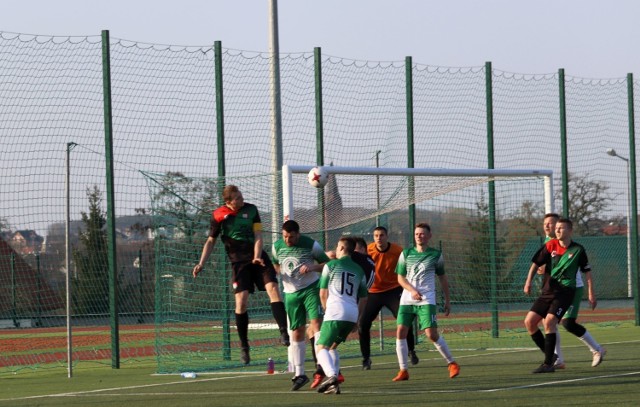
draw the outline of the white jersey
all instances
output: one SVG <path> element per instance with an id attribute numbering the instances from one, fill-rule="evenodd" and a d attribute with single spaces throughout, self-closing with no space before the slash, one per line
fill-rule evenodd
<path id="1" fill-rule="evenodd" d="M 368 292 L 365 274 L 361 267 L 348 256 L 338 259 L 332 260 L 324 266 L 320 280 L 320 289 L 328 289 L 328 297 L 324 317 L 325 321 L 333 320 L 338 321 L 357 322 L 358 318 L 358 298 L 367 296 Z"/>
<path id="2" fill-rule="evenodd" d="M 302 265 L 309 265 L 325 263 L 330 260 L 324 251 L 316 241 L 309 237 L 301 235 L 297 243 L 293 246 L 287 246 L 283 239 L 276 241 L 272 246 L 272 259 L 273 263 L 280 266 L 280 273 L 282 277 L 283 289 L 284 293 L 292 293 L 303 289 L 316 282 L 319 278 L 319 273 L 315 272 L 311 272 L 300 274 L 299 270 Z"/>
<path id="3" fill-rule="evenodd" d="M 399 258 L 396 268 L 396 274 L 404 276 L 418 291 L 422 295 L 422 300 L 415 300 L 409 291 L 403 290 L 400 301 L 400 305 L 419 305 L 436 304 L 436 275 L 444 275 L 444 261 L 441 252 L 433 248 L 428 248 L 423 252 L 417 251 L 415 247 L 403 250 Z"/>

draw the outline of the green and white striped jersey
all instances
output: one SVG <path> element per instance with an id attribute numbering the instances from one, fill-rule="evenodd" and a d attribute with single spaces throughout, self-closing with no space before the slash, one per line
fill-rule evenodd
<path id="1" fill-rule="evenodd" d="M 440 251 L 436 249 L 428 247 L 425 252 L 420 252 L 414 247 L 410 248 L 404 249 L 399 258 L 396 270 L 396 274 L 404 276 L 421 294 L 422 300 L 418 301 L 413 299 L 409 291 L 404 289 L 400 300 L 400 305 L 419 305 L 436 304 L 436 282 L 435 275 L 444 275 L 444 260 Z"/>

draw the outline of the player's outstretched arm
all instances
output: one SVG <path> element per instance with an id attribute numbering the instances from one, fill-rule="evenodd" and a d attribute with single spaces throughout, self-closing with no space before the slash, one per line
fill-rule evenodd
<path id="1" fill-rule="evenodd" d="M 530 295 L 531 291 L 532 281 L 535 274 L 539 267 L 534 263 L 533 262 L 528 272 L 528 274 L 524 285 L 524 289 L 523 290 L 526 295 Z"/>

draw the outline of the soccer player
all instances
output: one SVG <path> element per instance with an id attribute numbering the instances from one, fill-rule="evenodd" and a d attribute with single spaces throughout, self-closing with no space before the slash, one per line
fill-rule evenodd
<path id="1" fill-rule="evenodd" d="M 287 317 L 284 305 L 279 290 L 276 272 L 268 255 L 264 252 L 260 216 L 256 206 L 244 201 L 241 191 L 234 185 L 226 185 L 222 194 L 225 205 L 213 211 L 210 223 L 209 234 L 203 248 L 199 263 L 194 266 L 192 273 L 194 278 L 202 271 L 212 251 L 218 237 L 220 236 L 232 267 L 232 277 L 235 296 L 235 315 L 237 329 L 241 344 L 241 361 L 245 364 L 250 364 L 248 333 L 249 319 L 247 310 L 248 296 L 256 288 L 261 291 L 266 291 L 270 299 L 272 312 L 279 327 L 281 343 L 285 346 L 289 346 L 289 337 L 287 329 Z"/>
<path id="2" fill-rule="evenodd" d="M 460 367 L 451 354 L 446 341 L 438 333 L 436 311 L 436 275 L 439 280 L 445 297 L 444 312 L 447 317 L 451 311 L 448 280 L 445 274 L 443 256 L 439 250 L 427 246 L 432 236 L 430 225 L 426 223 L 420 223 L 415 226 L 414 233 L 415 247 L 404 249 L 399 257 L 396 272 L 398 281 L 403 288 L 397 320 L 397 331 L 396 350 L 400 369 L 393 381 L 404 381 L 409 379 L 408 366 L 408 353 L 407 336 L 415 318 L 418 318 L 420 328 L 425 330 L 426 335 L 448 364 L 449 378 L 456 378 L 460 372 Z"/>
<path id="3" fill-rule="evenodd" d="M 293 381 L 292 391 L 296 391 L 310 381 L 305 372 L 304 367 L 306 347 L 306 333 L 307 313 L 309 317 L 309 335 L 313 336 L 320 331 L 321 317 L 321 306 L 319 294 L 319 276 L 324 264 L 330 260 L 318 242 L 307 236 L 300 234 L 299 224 L 293 220 L 286 220 L 282 226 L 282 238 L 272 244 L 272 258 L 275 268 L 280 274 L 282 279 L 286 311 L 289 319 L 289 328 L 292 332 L 290 348 L 290 352 L 295 371 Z"/>
<path id="4" fill-rule="evenodd" d="M 336 249 L 336 259 L 330 261 L 324 266 L 320 280 L 320 296 L 324 312 L 324 318 L 319 337 L 316 341 L 316 351 L 317 357 L 327 377 L 318 388 L 318 392 L 328 394 L 340 394 L 340 389 L 338 380 L 339 364 L 338 345 L 346 340 L 349 334 L 357 329 L 358 314 L 366 304 L 367 291 L 365 274 L 361 267 L 350 258 L 355 249 L 354 240 L 342 237 L 338 242 Z"/>
<path id="5" fill-rule="evenodd" d="M 397 318 L 401 295 L 403 291 L 395 272 L 399 257 L 402 252 L 402 247 L 388 241 L 388 233 L 386 228 L 378 225 L 373 232 L 374 242 L 367 246 L 367 251 L 374 261 L 375 265 L 375 277 L 373 283 L 369 288 L 369 294 L 367 304 L 360 318 L 359 327 L 360 348 L 363 359 L 362 364 L 363 370 L 370 370 L 371 366 L 370 351 L 370 331 L 372 323 L 384 306 Z M 411 364 L 415 365 L 420 362 L 414 348 L 415 344 L 413 329 L 409 328 L 407 335 L 407 343 Z"/>
<path id="6" fill-rule="evenodd" d="M 545 283 L 541 294 L 532 306 L 525 318 L 524 324 L 536 345 L 545 353 L 544 362 L 532 373 L 550 373 L 556 371 L 553 365 L 557 325 L 574 300 L 576 289 L 576 280 L 578 273 L 582 272 L 588 283 L 588 298 L 593 310 L 597 303 L 591 276 L 591 269 L 584 247 L 572 240 L 573 225 L 569 219 L 561 218 L 557 221 L 555 232 L 556 238 L 545 243 L 535 256 L 534 263 L 539 267 L 546 265 L 546 273 L 550 275 Z M 542 320 L 546 334 L 543 335 L 538 326 Z"/>
<path id="7" fill-rule="evenodd" d="M 549 276 L 545 272 L 547 265 L 537 266 L 532 258 L 532 263 L 527 276 L 524 287 L 524 292 L 526 295 L 530 295 L 532 286 L 533 279 L 536 274 L 544 276 L 543 286 Z M 544 243 L 545 243 L 555 238 L 555 229 L 558 219 L 560 218 L 558 214 L 554 213 L 546 213 L 543 219 L 543 230 L 545 234 L 545 238 Z M 554 369 L 564 369 L 566 366 L 560 342 L 560 336 L 559 332 L 556 332 L 556 342 L 554 360 Z M 534 260 L 538 253 L 538 251 L 534 256 Z"/>

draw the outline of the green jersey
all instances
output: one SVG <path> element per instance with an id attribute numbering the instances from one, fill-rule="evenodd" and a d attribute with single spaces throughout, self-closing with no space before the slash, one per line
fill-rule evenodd
<path id="1" fill-rule="evenodd" d="M 413 299 L 409 291 L 403 290 L 400 301 L 400 305 L 419 305 L 436 304 L 436 280 L 435 275 L 444 275 L 444 260 L 440 251 L 429 247 L 423 252 L 419 252 L 414 246 L 413 248 L 404 249 L 398 260 L 396 268 L 396 274 L 404 276 L 421 294 L 422 300 L 418 301 Z"/>
<path id="2" fill-rule="evenodd" d="M 319 273 L 311 272 L 300 274 L 299 270 L 302 265 L 309 265 L 325 263 L 330 260 L 318 242 L 307 236 L 301 235 L 297 243 L 293 246 L 288 246 L 283 239 L 276 241 L 272 246 L 272 251 L 271 255 L 273 263 L 280 266 L 280 273 L 282 277 L 283 289 L 284 293 L 292 293 L 303 289 L 316 282 L 319 278 Z"/>

